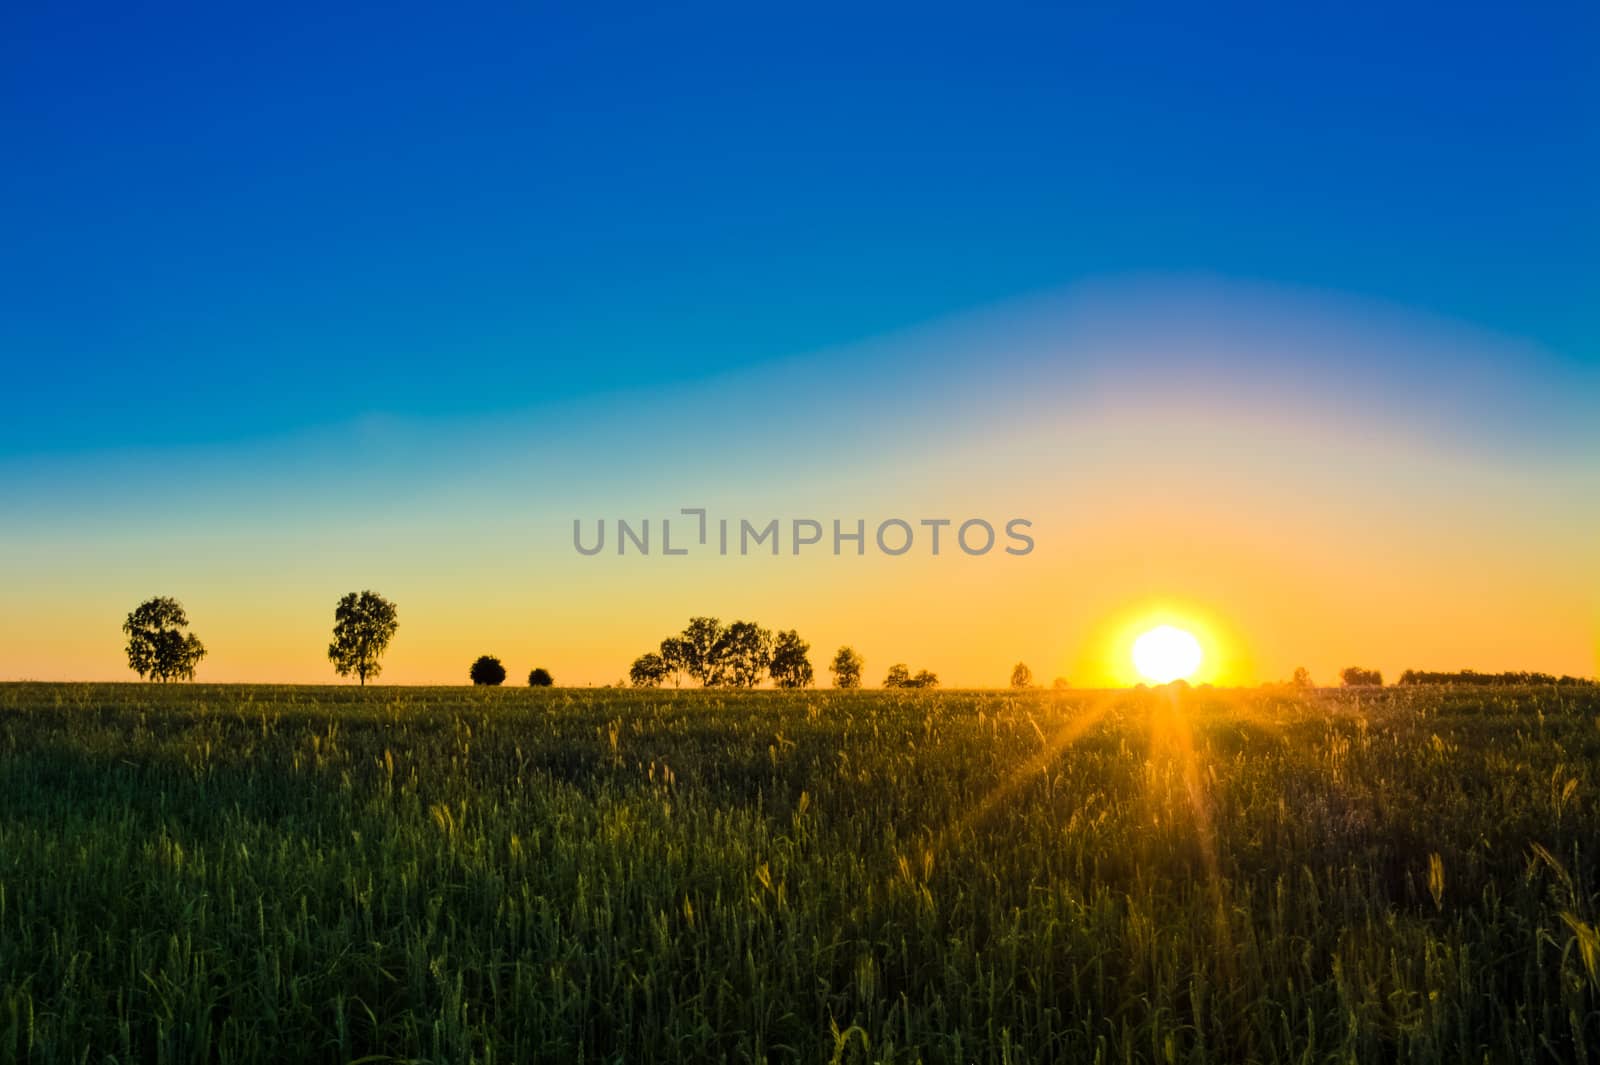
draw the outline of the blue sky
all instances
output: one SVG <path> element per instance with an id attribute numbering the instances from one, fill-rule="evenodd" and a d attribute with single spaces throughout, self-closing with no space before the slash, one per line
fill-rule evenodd
<path id="1" fill-rule="evenodd" d="M 1600 362 L 1600 185 L 1600 16 L 1592 3 L 1508 8 L 1362 6 L 1311 12 L 1296 5 L 769 9 L 753 5 L 672 9 L 360 7 L 13 6 L 0 33 L 0 233 L 0 334 L 7 398 L 0 454 L 14 468 L 36 457 L 238 441 L 374 416 L 466 416 L 558 406 L 589 396 L 682 384 L 1094 278 L 1153 272 L 1264 280 L 1371 297 L 1514 336 L 1567 363 Z"/>
<path id="2" fill-rule="evenodd" d="M 555 7 L 11 5 L 0 30 L 0 678 L 126 679 L 118 624 L 141 597 L 180 597 L 211 650 L 202 679 L 323 681 L 332 602 L 366 586 L 395 598 L 405 619 L 385 679 L 456 684 L 479 653 L 552 668 L 563 683 L 605 683 L 692 613 L 798 627 L 821 651 L 852 642 L 871 664 L 926 663 L 952 684 L 1002 684 L 1015 660 L 1088 683 L 1124 675 L 1118 624 L 1185 604 L 1233 659 L 1217 676 L 1244 683 L 1345 667 L 1600 669 L 1600 255 L 1600 7 L 1553 6 L 900 6 Z M 574 517 L 640 520 L 697 504 L 745 517 L 1029 516 L 1040 547 L 1024 560 L 578 558 L 569 545 Z"/>

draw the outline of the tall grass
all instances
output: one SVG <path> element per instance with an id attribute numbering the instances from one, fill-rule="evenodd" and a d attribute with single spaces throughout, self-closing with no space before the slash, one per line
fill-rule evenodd
<path id="1" fill-rule="evenodd" d="M 0 685 L 0 1060 L 133 1062 L 274 1061 L 1580 1062 L 1600 1059 L 1599 694 L 1578 689 L 1406 690 L 1353 694 L 1191 693 L 756 693 L 34 685 Z"/>

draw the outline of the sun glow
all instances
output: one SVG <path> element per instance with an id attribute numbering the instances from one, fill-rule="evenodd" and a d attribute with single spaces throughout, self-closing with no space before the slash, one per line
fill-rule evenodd
<path id="1" fill-rule="evenodd" d="M 1164 624 L 1141 633 L 1135 640 L 1132 647 L 1132 657 L 1135 668 L 1148 681 L 1162 684 L 1192 676 L 1200 667 L 1203 656 L 1200 642 L 1190 631 Z"/>

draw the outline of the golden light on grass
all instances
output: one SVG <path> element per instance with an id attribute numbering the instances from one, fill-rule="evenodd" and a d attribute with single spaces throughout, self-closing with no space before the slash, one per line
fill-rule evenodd
<path id="1" fill-rule="evenodd" d="M 1192 632 L 1169 624 L 1162 624 L 1141 633 L 1135 640 L 1132 647 L 1133 664 L 1141 676 L 1154 683 L 1163 684 L 1193 676 L 1199 669 L 1204 657 L 1200 642 Z"/>

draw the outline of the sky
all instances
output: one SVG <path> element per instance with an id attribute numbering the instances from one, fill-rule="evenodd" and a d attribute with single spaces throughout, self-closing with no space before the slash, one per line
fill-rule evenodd
<path id="1" fill-rule="evenodd" d="M 819 667 L 842 642 L 864 653 L 869 681 L 900 660 L 960 685 L 1003 684 L 1016 660 L 1078 684 L 1128 683 L 1127 633 L 1169 618 L 1203 633 L 1207 680 L 1256 684 L 1305 665 L 1326 682 L 1342 667 L 1600 670 L 1600 77 L 1600 9 L 1576 3 L 1520 6 L 1221 6 L 676 8 L 349 6 L 88 5 L 12 7 L 0 23 L 0 679 L 127 679 L 120 619 L 148 595 L 179 597 L 209 649 L 200 680 L 325 682 L 333 602 L 370 586 L 400 605 L 385 681 L 457 684 L 480 652 L 581 685 L 616 682 L 633 658 L 697 613 L 800 629 Z M 1028 519 L 1036 546 L 1027 556 L 904 555 L 580 556 L 572 522 L 678 519 L 684 506 L 749 520 Z"/>

